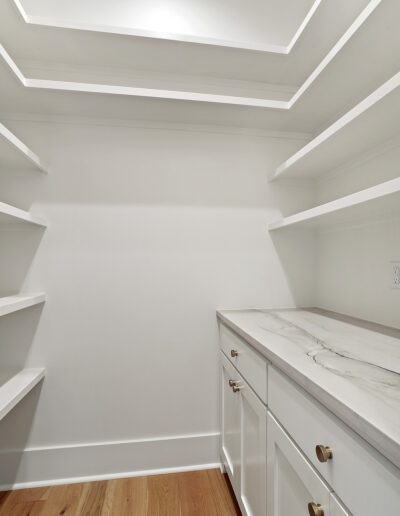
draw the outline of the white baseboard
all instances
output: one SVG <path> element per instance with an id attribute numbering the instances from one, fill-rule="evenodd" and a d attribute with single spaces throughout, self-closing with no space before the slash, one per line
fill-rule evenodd
<path id="1" fill-rule="evenodd" d="M 72 445 L 42 448 L 28 448 L 22 452 L 18 450 L 0 452 L 0 491 L 83 482 L 197 470 L 216 468 L 220 467 L 219 452 L 219 433 L 175 436 L 152 439 L 132 440 Z"/>

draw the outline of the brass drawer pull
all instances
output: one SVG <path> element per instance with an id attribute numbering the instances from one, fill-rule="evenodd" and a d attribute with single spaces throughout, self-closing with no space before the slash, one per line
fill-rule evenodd
<path id="1" fill-rule="evenodd" d="M 232 358 L 237 357 L 239 353 L 238 352 L 237 350 L 232 349 L 230 353 Z"/>
<path id="2" fill-rule="evenodd" d="M 324 512 L 321 505 L 313 502 L 310 502 L 308 505 L 309 516 L 324 516 Z"/>
<path id="3" fill-rule="evenodd" d="M 233 385 L 232 389 L 234 390 L 232 391 L 236 393 L 240 391 L 242 387 L 237 385 L 236 382 L 235 385 Z"/>
<path id="4" fill-rule="evenodd" d="M 230 379 L 229 382 L 229 386 L 232 387 L 235 385 L 236 385 L 237 382 L 234 380 Z"/>
<path id="5" fill-rule="evenodd" d="M 318 459 L 321 463 L 325 463 L 332 459 L 333 457 L 333 453 L 330 447 L 322 445 L 317 445 L 315 450 Z"/>

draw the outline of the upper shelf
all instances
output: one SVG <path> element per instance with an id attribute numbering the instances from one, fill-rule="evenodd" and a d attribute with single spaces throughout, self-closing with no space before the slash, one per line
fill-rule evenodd
<path id="1" fill-rule="evenodd" d="M 321 228 L 344 222 L 355 222 L 364 219 L 369 219 L 383 215 L 400 215 L 400 177 L 394 179 L 346 196 L 313 208 L 281 219 L 268 225 L 269 231 L 281 229 L 297 225 L 306 227 Z"/>
<path id="2" fill-rule="evenodd" d="M 0 224 L 21 223 L 27 223 L 42 227 L 46 227 L 46 222 L 39 217 L 33 215 L 29 212 L 4 203 L 0 202 Z"/>
<path id="3" fill-rule="evenodd" d="M 172 49 L 164 48 L 163 59 L 164 68 L 151 59 L 141 63 L 140 72 L 135 68 L 133 56 L 126 55 L 125 68 L 117 64 L 114 53 L 111 61 L 103 62 L 101 68 L 92 52 L 94 42 L 89 38 L 99 34 L 67 30 L 68 42 L 64 30 L 27 25 L 17 18 L 16 28 L 7 42 L 7 50 L 0 46 L 3 61 L 28 93 L 20 91 L 12 80 L 9 86 L 6 76 L 0 83 L 5 110 L 88 116 L 128 118 L 174 122 L 231 125 L 281 131 L 312 133 L 332 119 L 347 106 L 355 105 L 365 95 L 374 90 L 397 71 L 400 57 L 400 32 L 392 27 L 400 12 L 400 4 L 390 0 L 371 0 L 310 73 L 300 87 L 266 83 L 266 77 L 246 75 L 246 81 L 224 65 L 230 60 L 225 55 L 217 70 L 207 68 L 214 60 L 213 48 L 198 61 L 195 57 L 180 59 L 186 68 L 178 69 L 170 62 L 176 57 Z M 284 70 L 300 68 L 295 55 L 284 57 Z M 23 51 L 27 49 L 37 52 L 35 63 L 23 61 Z M 72 56 L 61 56 L 66 48 L 69 53 L 82 34 L 87 34 Z M 236 70 L 243 72 L 247 67 L 235 53 L 233 62 Z M 261 62 L 249 68 L 253 71 L 271 70 L 269 63 Z M 77 54 L 86 58 L 85 65 L 76 61 Z M 196 63 L 196 71 L 187 69 L 186 63 Z M 380 67 L 370 67 L 370 60 L 379 61 Z M 252 60 L 261 57 L 251 52 L 246 58 Z M 58 53 L 49 61 L 48 49 Z M 214 77 L 203 75 L 204 71 L 215 73 Z M 21 38 L 14 38 L 19 27 Z M 18 45 L 24 40 L 22 54 Z M 43 38 L 48 42 L 43 51 Z M 32 34 L 32 28 L 40 32 Z M 286 60 L 294 58 L 293 64 Z M 109 51 L 108 46 L 101 55 Z"/>
<path id="4" fill-rule="evenodd" d="M 41 159 L 10 131 L 2 124 L 0 123 L 0 167 L 20 168 L 28 166 L 39 170 L 45 172 L 46 168 Z"/>
<path id="5" fill-rule="evenodd" d="M 120 25 L 116 24 L 110 25 L 110 17 L 106 8 L 100 13 L 101 17 L 93 24 L 93 17 L 71 21 L 71 13 L 57 7 L 55 17 L 51 9 L 46 11 L 46 5 L 40 14 L 28 14 L 24 7 L 24 1 L 14 0 L 15 5 L 26 23 L 55 27 L 100 32 L 155 39 L 179 41 L 179 42 L 228 47 L 281 54 L 289 54 L 306 28 L 312 17 L 323 0 L 314 0 L 300 10 L 286 17 L 289 23 L 285 27 L 280 27 L 286 35 L 287 42 L 282 41 L 282 34 L 280 43 L 274 43 L 254 37 L 254 27 L 247 41 L 244 34 L 235 40 L 221 35 L 217 36 L 194 34 L 180 34 L 175 31 L 164 32 L 154 29 L 149 29 L 138 26 L 134 27 Z M 268 9 L 269 19 L 265 20 L 266 12 L 256 8 L 252 14 L 258 18 L 263 28 L 263 38 L 268 37 L 268 24 L 277 24 L 284 16 L 284 10 L 288 8 L 287 2 L 281 2 L 280 11 L 271 16 Z M 139 11 L 130 13 L 133 19 L 142 17 L 143 13 Z M 121 22 L 126 22 L 126 16 L 120 17 Z M 104 7 L 99 4 L 100 10 Z M 95 17 L 100 15 L 95 13 Z"/>
<path id="6" fill-rule="evenodd" d="M 185 40 L 177 41 L 165 39 L 165 34 L 146 37 L 129 33 L 125 35 L 106 28 L 89 25 L 74 24 L 57 20 L 30 19 L 23 11 L 19 14 L 12 0 L 0 1 L 0 29 L 3 43 L 18 63 L 27 62 L 61 63 L 100 70 L 128 71 L 132 70 L 174 74 L 197 78 L 204 76 L 279 85 L 299 87 L 327 54 L 367 6 L 371 11 L 383 0 L 342 0 L 315 2 L 316 6 L 294 45 L 282 51 L 273 48 L 265 51 L 213 44 L 208 40 L 205 45 Z"/>
<path id="7" fill-rule="evenodd" d="M 9 314 L 35 305 L 40 304 L 45 302 L 46 297 L 44 293 L 40 293 L 36 294 L 23 294 L 5 297 L 0 297 L 0 316 L 8 315 Z"/>
<path id="8" fill-rule="evenodd" d="M 41 368 L 27 368 L 15 373 L 2 373 L 0 376 L 0 420 L 4 418 L 45 376 L 45 369 Z"/>
<path id="9" fill-rule="evenodd" d="M 399 72 L 335 122 L 276 169 L 272 179 L 285 178 L 289 177 L 293 178 L 314 177 L 320 175 L 329 170 L 336 168 L 394 136 L 400 131 L 400 72 Z"/>

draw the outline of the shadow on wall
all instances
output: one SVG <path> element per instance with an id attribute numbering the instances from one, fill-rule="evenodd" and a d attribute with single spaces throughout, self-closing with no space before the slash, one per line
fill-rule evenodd
<path id="1" fill-rule="evenodd" d="M 24 225 L 11 224 L 9 229 L 1 230 L 1 236 L 0 259 L 0 296 L 13 295 L 20 292 L 28 272 L 31 267 L 38 248 L 45 232 L 45 228 L 35 227 L 27 227 Z"/>
<path id="2" fill-rule="evenodd" d="M 15 206 L 21 209 L 27 210 L 29 211 L 33 203 L 38 197 L 40 192 L 48 178 L 48 175 L 31 169 L 9 168 L 1 167 L 0 181 L 1 201 Z"/>
<path id="3" fill-rule="evenodd" d="M 0 422 L 0 488 L 8 488 L 18 481 L 18 475 L 23 452 L 27 444 L 34 419 L 37 405 L 39 400 L 42 383 L 40 383 Z"/>
<path id="4" fill-rule="evenodd" d="M 272 242 L 278 256 L 287 281 L 288 286 L 293 298 L 295 305 L 299 307 L 315 306 L 316 276 L 315 234 L 312 230 L 306 229 L 283 229 L 270 232 Z"/>
<path id="5" fill-rule="evenodd" d="M 16 481 L 23 450 L 25 449 L 30 433 L 41 389 L 40 383 L 8 414 L 0 422 L 0 486 L 11 485 Z M 15 313 L 9 314 L 0 318 L 0 359 L 1 369 L 5 371 L 14 371 L 21 370 L 27 362 L 44 305 L 38 305 Z"/>

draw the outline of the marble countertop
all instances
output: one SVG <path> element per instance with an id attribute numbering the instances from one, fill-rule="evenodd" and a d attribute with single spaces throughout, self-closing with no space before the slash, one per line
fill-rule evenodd
<path id="1" fill-rule="evenodd" d="M 396 465 L 400 468 L 400 330 L 390 328 L 317 309 L 281 309 L 277 310 L 236 310 L 218 311 L 219 319 L 241 336 L 273 364 L 283 371 Z"/>

